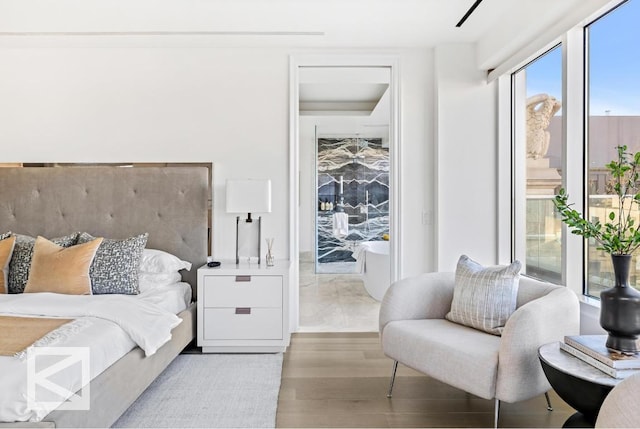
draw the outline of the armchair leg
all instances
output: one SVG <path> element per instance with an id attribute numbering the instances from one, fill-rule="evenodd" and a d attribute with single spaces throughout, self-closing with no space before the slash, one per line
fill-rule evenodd
<path id="1" fill-rule="evenodd" d="M 547 404 L 547 410 L 549 411 L 553 411 L 553 408 L 551 404 L 550 399 L 548 392 L 546 392 L 544 393 Z"/>
<path id="2" fill-rule="evenodd" d="M 495 399 L 494 418 L 494 428 L 498 428 L 499 409 L 500 403 L 499 399 Z"/>
<path id="3" fill-rule="evenodd" d="M 396 360 L 394 360 L 393 369 L 389 387 L 387 398 L 391 398 L 392 396 L 392 391 L 394 384 L 396 373 L 398 365 L 398 361 Z"/>

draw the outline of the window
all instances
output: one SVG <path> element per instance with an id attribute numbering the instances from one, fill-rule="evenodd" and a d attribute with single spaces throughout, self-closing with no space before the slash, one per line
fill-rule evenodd
<path id="1" fill-rule="evenodd" d="M 637 72 L 640 67 L 640 57 L 637 52 L 640 41 L 640 28 L 637 24 L 640 13 L 640 0 L 629 0 L 595 21 L 586 27 L 587 89 L 587 106 L 588 110 L 587 125 L 587 146 L 588 174 L 586 180 L 586 191 L 588 198 L 588 216 L 592 219 L 604 219 L 615 206 L 616 200 L 611 194 L 611 179 L 604 165 L 616 157 L 616 146 L 626 145 L 629 152 L 635 153 L 640 150 L 640 77 Z M 613 269 L 608 253 L 597 250 L 595 242 L 589 242 L 587 248 L 587 277 L 585 294 L 598 297 L 602 290 L 613 286 Z M 638 287 L 640 283 L 640 268 L 633 265 L 631 273 L 631 283 Z M 635 213 L 638 220 L 640 213 Z"/>
<path id="2" fill-rule="evenodd" d="M 617 202 L 612 194 L 611 179 L 605 165 L 616 157 L 616 146 L 626 145 L 630 154 L 640 151 L 640 59 L 636 52 L 640 42 L 640 0 L 626 0 L 585 27 L 577 27 L 565 34 L 558 45 L 511 74 L 512 194 L 512 255 L 525 263 L 524 274 L 548 281 L 565 284 L 574 290 L 597 298 L 602 290 L 613 286 L 613 270 L 609 255 L 596 249 L 596 243 L 571 235 L 563 235 L 564 229 L 551 200 L 561 186 L 568 190 L 571 202 L 593 220 L 606 218 Z M 640 258 L 635 258 L 630 282 L 640 289 Z M 636 221 L 640 225 L 640 213 L 635 213 Z"/>
<path id="3" fill-rule="evenodd" d="M 557 283 L 562 282 L 562 233 L 561 222 L 554 209 L 553 198 L 562 184 L 563 147 L 562 116 L 562 46 L 558 45 L 512 75 L 513 100 L 514 162 L 516 197 L 514 216 L 514 225 L 516 229 L 515 257 L 524 262 L 524 272 L 530 276 Z"/>

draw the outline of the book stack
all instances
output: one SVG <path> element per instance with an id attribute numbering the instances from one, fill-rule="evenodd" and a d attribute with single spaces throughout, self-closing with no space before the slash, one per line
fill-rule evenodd
<path id="1" fill-rule="evenodd" d="M 629 355 L 613 351 L 609 349 L 605 346 L 607 335 L 581 335 L 577 336 L 565 336 L 564 342 L 560 342 L 560 349 L 570 354 L 600 370 L 606 374 L 617 379 L 621 379 L 640 371 L 640 354 L 634 355 Z"/>

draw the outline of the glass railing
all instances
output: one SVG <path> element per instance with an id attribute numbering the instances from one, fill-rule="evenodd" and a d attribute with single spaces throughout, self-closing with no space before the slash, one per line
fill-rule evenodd
<path id="1" fill-rule="evenodd" d="M 587 261 L 587 285 L 585 293 L 590 296 L 599 297 L 601 291 L 614 286 L 614 281 L 613 268 L 609 254 L 601 250 L 597 250 L 598 245 L 593 239 L 588 240 Z M 600 220 L 601 223 L 605 223 L 608 218 L 610 212 L 615 212 L 618 217 L 618 197 L 615 195 L 589 195 L 589 215 L 591 221 Z M 638 270 L 636 266 L 638 258 L 634 257 L 631 269 L 630 278 L 630 284 L 638 289 Z M 640 222 L 640 211 L 633 209 L 630 214 L 636 221 L 636 223 Z M 634 255 L 639 254 L 636 251 Z"/>
<path id="2" fill-rule="evenodd" d="M 553 202 L 553 196 L 528 196 L 526 203 L 526 260 L 525 273 L 529 276 L 555 283 L 561 283 L 562 277 L 561 220 L 555 209 Z"/>

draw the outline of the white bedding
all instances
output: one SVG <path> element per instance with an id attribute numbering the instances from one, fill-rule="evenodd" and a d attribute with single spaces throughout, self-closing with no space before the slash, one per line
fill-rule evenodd
<path id="1" fill-rule="evenodd" d="M 187 283 L 182 282 L 168 285 L 158 286 L 151 290 L 146 290 L 133 297 L 155 304 L 164 309 L 172 313 L 176 314 L 182 311 L 188 307 L 191 301 L 192 295 L 192 287 Z"/>
<path id="2" fill-rule="evenodd" d="M 191 287 L 183 282 L 156 288 L 137 295 L 111 295 L 77 296 L 44 293 L 34 294 L 0 295 L 0 315 L 14 315 L 76 318 L 75 329 L 67 329 L 69 335 L 59 335 L 50 346 L 55 347 L 90 347 L 90 379 L 94 378 L 136 346 L 140 346 L 148 357 L 171 338 L 170 331 L 182 321 L 175 315 L 188 307 L 191 299 Z M 39 421 L 62 402 L 61 398 L 45 405 L 36 401 L 36 407 L 27 403 L 27 359 L 10 356 L 0 356 L 0 422 L 23 421 Z M 83 387 L 79 369 L 70 367 L 58 373 L 50 380 L 74 393 Z"/>

